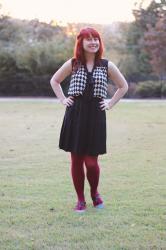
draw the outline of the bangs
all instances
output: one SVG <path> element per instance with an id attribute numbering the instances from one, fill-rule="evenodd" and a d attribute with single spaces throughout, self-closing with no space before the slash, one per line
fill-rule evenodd
<path id="1" fill-rule="evenodd" d="M 98 38 L 99 40 L 99 36 L 98 32 L 97 32 L 94 30 L 89 30 L 85 31 L 85 33 L 83 35 L 84 38 L 89 38 L 91 36 L 95 38 Z"/>
<path id="2" fill-rule="evenodd" d="M 91 36 L 95 38 L 98 38 L 100 41 L 100 36 L 98 32 L 92 28 L 84 28 L 86 29 L 82 29 L 80 33 L 77 38 L 78 38 L 78 39 L 82 37 L 83 38 L 89 38 Z"/>

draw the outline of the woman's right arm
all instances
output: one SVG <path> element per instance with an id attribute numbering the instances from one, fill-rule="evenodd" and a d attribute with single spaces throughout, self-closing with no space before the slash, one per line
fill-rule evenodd
<path id="1" fill-rule="evenodd" d="M 52 77 L 50 81 L 51 86 L 55 94 L 62 104 L 69 106 L 73 104 L 73 97 L 69 96 L 71 97 L 66 98 L 64 94 L 60 84 L 65 78 L 71 74 L 72 70 L 72 59 L 70 59 L 64 63 L 55 73 Z"/>

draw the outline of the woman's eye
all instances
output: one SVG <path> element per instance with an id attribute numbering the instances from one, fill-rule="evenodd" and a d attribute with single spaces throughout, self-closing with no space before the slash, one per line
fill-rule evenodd
<path id="1" fill-rule="evenodd" d="M 85 39 L 90 42 L 93 41 L 98 41 L 98 38 L 96 37 L 92 38 L 90 37 Z"/>

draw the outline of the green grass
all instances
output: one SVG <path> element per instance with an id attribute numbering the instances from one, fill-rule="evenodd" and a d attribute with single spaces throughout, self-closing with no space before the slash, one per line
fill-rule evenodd
<path id="1" fill-rule="evenodd" d="M 77 201 L 70 174 L 70 154 L 58 149 L 59 134 L 65 109 L 62 105 L 54 102 L 41 100 L 28 102 L 24 100 L 15 102 L 8 100 L 0 103 L 0 189 L 0 250 L 23 250 L 28 249 L 43 250 L 86 250 L 109 249 L 113 250 L 128 249 L 136 250 L 149 249 L 166 249 L 165 230 L 166 208 L 165 197 L 166 199 L 165 186 L 166 180 L 165 176 L 166 156 L 166 102 L 159 102 L 147 101 L 131 103 L 120 102 L 112 110 L 107 112 L 107 154 L 99 157 L 101 172 L 99 190 L 105 200 L 105 209 L 97 212 L 92 206 L 87 179 L 85 185 L 85 192 L 88 208 L 87 212 L 83 215 L 75 214 L 72 209 Z"/>

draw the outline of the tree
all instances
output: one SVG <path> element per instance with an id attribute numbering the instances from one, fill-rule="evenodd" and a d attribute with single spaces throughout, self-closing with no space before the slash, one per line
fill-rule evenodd
<path id="1" fill-rule="evenodd" d="M 165 7 L 166 1 L 164 0 L 152 0 L 148 7 L 146 8 L 143 7 L 145 0 L 143 0 L 139 3 L 137 3 L 138 7 L 133 10 L 133 14 L 135 18 L 137 24 L 141 27 L 143 31 L 147 31 L 149 23 L 153 28 L 156 24 L 157 20 L 163 17 L 164 17 L 165 13 Z"/>
<path id="2" fill-rule="evenodd" d="M 137 4 L 134 10 L 133 9 L 133 14 L 136 20 L 132 23 L 128 33 L 127 46 L 128 52 L 134 55 L 138 63 L 138 72 L 143 76 L 152 74 L 153 72 L 156 73 L 156 70 L 154 70 L 154 62 L 152 66 L 152 61 L 154 61 L 155 60 L 150 57 L 152 57 L 152 53 L 150 53 L 150 49 L 147 49 L 147 36 L 149 36 L 149 42 L 152 37 L 150 39 L 150 33 L 147 34 L 147 32 L 151 32 L 151 36 L 152 34 L 152 29 L 159 25 L 160 21 L 164 16 L 165 12 L 165 0 L 152 0 L 148 7 L 144 9 L 143 5 L 145 1 L 144 0 L 140 2 L 137 2 Z M 160 38 L 160 32 L 156 33 L 158 34 Z M 146 43 L 144 38 L 145 38 L 145 33 L 146 35 Z M 164 37 L 164 31 L 163 33 L 162 37 L 163 35 Z M 159 43 L 159 38 L 158 41 Z"/>
<path id="3" fill-rule="evenodd" d="M 145 47 L 150 56 L 150 62 L 152 66 L 155 73 L 160 76 L 160 80 L 161 79 L 165 78 L 166 66 L 166 49 L 165 51 L 166 45 L 166 17 L 162 17 L 158 19 L 154 27 L 153 28 L 150 24 L 148 27 L 148 31 L 146 33 L 145 31 L 144 40 Z"/>

